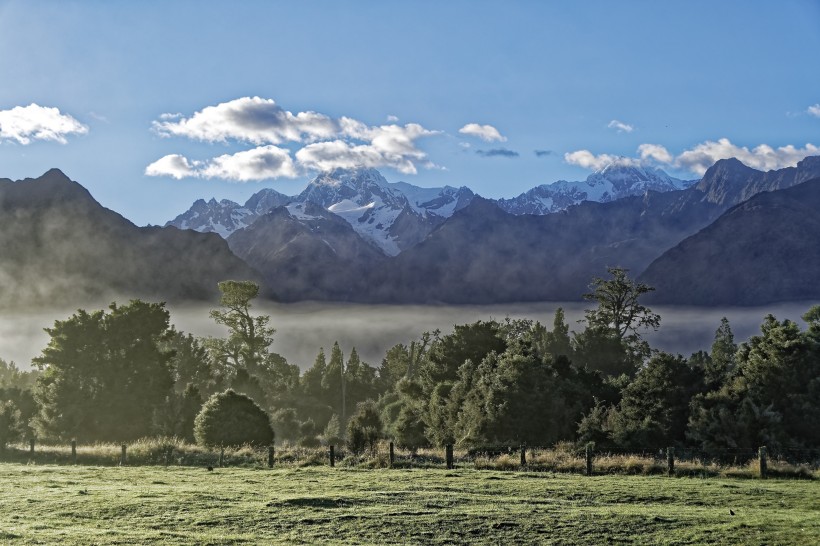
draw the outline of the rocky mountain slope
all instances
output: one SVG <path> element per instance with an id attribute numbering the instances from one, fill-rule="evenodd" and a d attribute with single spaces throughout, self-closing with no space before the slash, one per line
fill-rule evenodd
<path id="1" fill-rule="evenodd" d="M 20 181 L 0 180 L 0 306 L 27 306 L 41 304 L 68 304 L 81 303 L 90 299 L 139 297 L 167 300 L 200 300 L 218 298 L 217 282 L 229 278 L 260 278 L 243 262 L 231 253 L 225 241 L 217 235 L 173 228 L 137 227 L 118 214 L 101 206 L 81 185 L 70 180 L 60 170 L 52 169 L 39 178 Z"/>
<path id="2" fill-rule="evenodd" d="M 779 191 L 760 193 L 732 208 L 707 227 L 676 245 L 652 262 L 642 276 L 642 280 L 657 288 L 652 299 L 666 303 L 690 305 L 758 305 L 779 301 L 820 299 L 820 285 L 817 281 L 820 263 L 820 177 Z"/>

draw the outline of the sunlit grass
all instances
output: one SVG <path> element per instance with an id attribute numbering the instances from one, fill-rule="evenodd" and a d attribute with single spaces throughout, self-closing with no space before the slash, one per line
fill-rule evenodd
<path id="1" fill-rule="evenodd" d="M 588 544 L 611 543 L 682 544 L 815 544 L 820 532 L 820 483 L 812 480 L 699 478 L 633 475 L 583 475 L 547 472 L 510 472 L 469 469 L 365 469 L 358 467 L 299 466 L 214 468 L 170 466 L 115 467 L 0 463 L 0 544 L 428 544 Z"/>

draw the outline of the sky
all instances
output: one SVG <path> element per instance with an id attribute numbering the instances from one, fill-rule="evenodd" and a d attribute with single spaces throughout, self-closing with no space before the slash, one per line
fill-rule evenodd
<path id="1" fill-rule="evenodd" d="M 657 167 L 683 179 L 695 179 L 717 159 L 734 156 L 761 170 L 791 166 L 807 155 L 820 155 L 820 2 L 810 0 L 744 1 L 360 1 L 215 1 L 139 2 L 0 0 L 0 178 L 35 178 L 54 166 L 85 186 L 98 201 L 139 225 L 163 224 L 186 210 L 198 197 L 243 201 L 264 187 L 295 195 L 322 169 L 358 166 L 376 167 L 387 179 L 426 187 L 466 185 L 485 197 L 511 197 L 537 185 L 562 180 L 580 180 L 609 163 Z"/>

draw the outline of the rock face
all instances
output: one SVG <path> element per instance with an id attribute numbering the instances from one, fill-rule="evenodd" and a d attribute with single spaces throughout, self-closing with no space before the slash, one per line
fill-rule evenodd
<path id="1" fill-rule="evenodd" d="M 171 226 L 181 229 L 189 229 L 205 233 L 211 232 L 216 233 L 225 238 L 234 232 L 250 225 L 258 218 L 272 209 L 289 203 L 293 199 L 271 189 L 264 189 L 255 194 L 242 206 L 235 202 L 225 199 L 218 201 L 213 198 L 207 202 L 202 199 L 196 200 L 189 210 L 165 224 Z"/>
<path id="2" fill-rule="evenodd" d="M 175 228 L 137 227 L 118 214 L 103 207 L 80 185 L 70 180 L 60 170 L 52 169 L 39 178 L 20 181 L 0 180 L 0 306 L 84 303 L 90 299 L 139 297 L 166 300 L 201 300 L 218 298 L 217 282 L 226 279 L 253 279 L 259 276 L 231 252 L 225 241 L 216 235 L 179 230 Z"/>
<path id="3" fill-rule="evenodd" d="M 658 288 L 651 299 L 662 303 L 696 305 L 759 305 L 779 301 L 820 299 L 820 285 L 817 281 L 820 266 L 820 177 L 783 190 L 760 193 L 729 210 L 709 226 L 670 249 L 653 262 L 642 275 L 642 280 Z"/>

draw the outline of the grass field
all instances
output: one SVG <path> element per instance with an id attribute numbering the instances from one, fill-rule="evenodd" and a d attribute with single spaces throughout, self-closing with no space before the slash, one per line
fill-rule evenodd
<path id="1" fill-rule="evenodd" d="M 199 467 L 100 467 L 0 464 L 0 544 L 431 544 L 790 544 L 817 544 L 820 539 L 820 484 L 815 480 L 781 480 L 670 478 L 659 476 L 582 476 L 565 474 L 464 470 L 365 470 L 319 467 L 274 469 L 218 468 L 211 472 Z"/>

